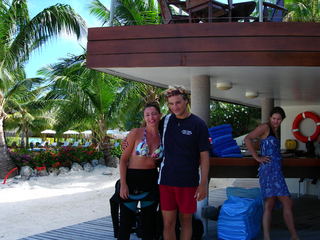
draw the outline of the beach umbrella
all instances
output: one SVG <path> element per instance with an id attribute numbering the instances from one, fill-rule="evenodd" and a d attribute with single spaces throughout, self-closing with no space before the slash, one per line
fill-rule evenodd
<path id="1" fill-rule="evenodd" d="M 90 138 L 92 134 L 92 131 L 91 130 L 87 130 L 80 133 L 84 135 L 84 138 Z"/>
<path id="2" fill-rule="evenodd" d="M 87 135 L 91 135 L 92 133 L 92 131 L 91 130 L 88 130 L 81 132 L 82 134 Z"/>
<path id="3" fill-rule="evenodd" d="M 114 138 L 118 139 L 122 139 L 126 137 L 129 132 L 118 131 L 120 130 L 116 129 L 113 129 L 115 130 L 107 130 L 106 132 L 107 134 L 112 136 Z"/>
<path id="4" fill-rule="evenodd" d="M 43 134 L 56 134 L 56 131 L 48 129 L 45 130 L 40 132 Z"/>
<path id="5" fill-rule="evenodd" d="M 65 135 L 79 135 L 79 132 L 73 130 L 69 130 L 62 133 Z"/>

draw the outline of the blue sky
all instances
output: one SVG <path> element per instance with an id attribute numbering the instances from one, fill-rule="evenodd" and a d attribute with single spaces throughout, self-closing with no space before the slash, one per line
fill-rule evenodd
<path id="1" fill-rule="evenodd" d="M 26 65 L 26 69 L 27 77 L 35 77 L 37 76 L 36 72 L 42 67 L 47 66 L 45 65 L 56 63 L 60 58 L 64 58 L 68 56 L 68 54 L 81 54 L 83 51 L 82 47 L 86 48 L 86 38 L 79 41 L 77 41 L 75 36 L 62 35 L 54 39 L 50 40 L 39 50 L 33 52 L 29 61 Z M 28 5 L 31 17 L 35 15 L 39 12 L 48 7 L 54 5 L 58 3 L 64 4 L 68 4 L 80 15 L 84 18 L 86 22 L 88 27 L 96 27 L 100 26 L 100 24 L 95 17 L 89 14 L 88 5 L 90 2 L 90 0 L 28 0 Z M 110 4 L 110 0 L 99 0 L 103 3 L 109 8 Z"/>
<path id="2" fill-rule="evenodd" d="M 78 42 L 74 36 L 63 35 L 54 39 L 50 40 L 40 49 L 33 52 L 28 63 L 26 65 L 26 69 L 27 77 L 35 77 L 37 76 L 36 72 L 41 68 L 49 64 L 57 63 L 59 59 L 67 57 L 71 54 L 77 55 L 83 53 L 83 47 L 86 48 L 86 38 L 79 41 Z M 35 15 L 39 12 L 48 7 L 54 5 L 58 3 L 64 4 L 68 4 L 80 15 L 84 18 L 87 23 L 87 27 L 97 27 L 102 26 L 95 17 L 89 14 L 88 5 L 91 0 L 28 0 L 28 5 L 31 17 Z M 99 0 L 104 4 L 110 9 L 110 0 Z M 245 0 L 235 0 L 232 2 L 240 2 Z M 227 0 L 219 0 L 222 2 L 227 2 Z"/>

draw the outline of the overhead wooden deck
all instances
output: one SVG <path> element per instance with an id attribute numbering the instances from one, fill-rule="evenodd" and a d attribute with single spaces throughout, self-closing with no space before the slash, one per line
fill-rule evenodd
<path id="1" fill-rule="evenodd" d="M 297 22 L 277 23 L 242 23 L 214 23 L 192 24 L 171 24 L 111 27 L 88 28 L 87 66 L 94 69 L 105 68 L 159 67 L 196 66 L 309 66 L 320 66 L 320 43 L 319 23 L 301 23 Z"/>
<path id="2" fill-rule="evenodd" d="M 210 168 L 209 177 L 212 178 L 257 178 L 258 169 L 259 165 L 257 161 L 252 158 L 247 157 L 241 158 L 218 158 L 214 157 L 210 159 Z M 320 159 L 314 158 L 283 158 L 282 164 L 283 166 L 283 173 L 286 178 L 320 178 Z"/>

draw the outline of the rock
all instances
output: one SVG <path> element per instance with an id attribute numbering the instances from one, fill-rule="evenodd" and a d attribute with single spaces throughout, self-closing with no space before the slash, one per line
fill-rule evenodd
<path id="1" fill-rule="evenodd" d="M 101 158 L 98 160 L 99 164 L 104 165 L 106 165 L 104 158 Z"/>
<path id="2" fill-rule="evenodd" d="M 98 165 L 99 165 L 99 160 L 95 159 L 94 158 L 91 162 L 92 166 L 95 167 Z"/>
<path id="3" fill-rule="evenodd" d="M 37 176 L 48 176 L 49 174 L 46 169 L 38 171 L 37 172 Z"/>
<path id="4" fill-rule="evenodd" d="M 20 171 L 21 179 L 24 180 L 29 180 L 33 173 L 33 171 L 31 167 L 27 166 L 23 166 Z"/>
<path id="5" fill-rule="evenodd" d="M 101 174 L 105 175 L 112 175 L 112 172 L 108 169 Z"/>
<path id="6" fill-rule="evenodd" d="M 84 171 L 89 172 L 93 171 L 93 166 L 89 163 L 85 163 L 83 166 Z"/>
<path id="7" fill-rule="evenodd" d="M 59 173 L 60 172 L 59 169 L 55 168 L 49 168 L 48 171 L 49 175 L 53 176 L 57 176 Z"/>
<path id="8" fill-rule="evenodd" d="M 119 162 L 119 158 L 115 157 L 110 157 L 108 162 L 107 167 L 112 167 L 117 168 Z"/>
<path id="9" fill-rule="evenodd" d="M 79 171 L 83 170 L 82 166 L 78 163 L 73 163 L 71 167 L 71 171 Z"/>
<path id="10" fill-rule="evenodd" d="M 59 171 L 60 176 L 61 174 L 65 174 L 69 172 L 69 168 L 65 167 L 61 167 L 60 166 Z"/>

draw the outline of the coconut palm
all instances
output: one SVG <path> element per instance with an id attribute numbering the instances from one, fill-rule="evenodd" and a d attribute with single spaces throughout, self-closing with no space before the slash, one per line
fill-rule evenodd
<path id="1" fill-rule="evenodd" d="M 45 100 L 50 101 L 49 105 L 57 110 L 55 129 L 59 129 L 58 134 L 69 128 L 83 128 L 83 126 L 93 131 L 93 135 L 97 142 L 99 148 L 103 148 L 102 145 L 106 138 L 106 131 L 112 124 L 117 122 L 115 118 L 119 104 L 114 101 L 117 95 L 121 94 L 121 84 L 122 80 L 111 75 L 89 69 L 85 67 L 85 55 L 75 56 L 65 59 L 58 63 L 49 66 L 40 70 L 39 73 L 45 76 L 50 80 L 51 89 Z"/>
<path id="2" fill-rule="evenodd" d="M 54 128 L 59 129 L 58 136 L 62 132 L 70 128 L 80 130 L 91 129 L 93 133 L 93 138 L 97 145 L 97 147 L 105 153 L 105 159 L 108 164 L 109 159 L 110 141 L 106 133 L 108 129 L 113 128 L 127 129 L 140 126 L 142 117 L 140 113 L 146 102 L 157 100 L 162 89 L 152 86 L 132 81 L 126 81 L 108 74 L 89 69 L 85 67 L 85 54 L 79 56 L 74 56 L 64 59 L 60 62 L 41 69 L 38 74 L 44 75 L 50 82 L 49 84 L 51 89 L 45 97 L 46 105 L 53 109 L 56 109 L 55 121 L 56 121 Z"/>
<path id="3" fill-rule="evenodd" d="M 123 89 L 122 94 L 117 96 L 117 101 L 122 103 L 124 111 L 119 113 L 120 124 L 126 129 L 130 129 L 138 126 L 142 118 L 141 111 L 146 102 L 155 101 L 160 101 L 162 89 L 157 87 L 141 83 L 131 81 L 127 81 L 126 85 Z M 158 24 L 162 23 L 157 2 L 153 0 L 117 0 L 115 3 L 115 11 L 112 25 L 120 26 L 121 25 L 135 25 Z M 90 12 L 100 20 L 102 25 L 103 26 L 110 22 L 110 10 L 98 0 L 93 0 L 89 6 Z"/>
<path id="4" fill-rule="evenodd" d="M 320 22 L 320 0 L 287 0 L 286 2 L 285 0 L 285 5 L 289 12 L 288 13 L 285 18 L 285 21 L 289 21 L 310 22 Z"/>
<path id="5" fill-rule="evenodd" d="M 20 79 L 15 76 L 15 72 L 20 70 L 29 58 L 31 53 L 42 46 L 50 39 L 57 36 L 62 32 L 73 33 L 79 38 L 85 33 L 85 24 L 83 20 L 70 6 L 58 4 L 45 9 L 32 18 L 30 18 L 27 4 L 27 0 L 0 0 L 0 89 L 0 178 L 3 178 L 13 165 L 8 157 L 3 128 L 4 120 L 6 116 L 5 107 L 8 101 L 8 97 L 13 96 L 7 93 L 15 94 L 14 90 L 16 85 L 21 85 Z"/>
<path id="6" fill-rule="evenodd" d="M 123 25 L 136 25 L 157 24 L 161 24 L 161 19 L 159 10 L 156 1 L 152 0 L 117 0 L 115 6 L 115 11 L 112 25 L 118 26 Z M 97 17 L 101 22 L 103 26 L 110 21 L 110 11 L 98 0 L 93 0 L 89 7 L 90 13 Z"/>
<path id="7" fill-rule="evenodd" d="M 42 83 L 42 79 L 38 78 L 33 78 L 29 79 L 21 77 L 22 81 L 19 82 L 22 84 L 17 84 L 16 88 L 10 89 L 15 92 L 11 95 L 9 90 L 8 94 L 10 97 L 7 98 L 7 103 L 5 106 L 5 111 L 7 114 L 5 121 L 5 130 L 15 130 L 16 132 L 21 134 L 21 147 L 29 147 L 29 136 L 31 132 L 36 135 L 40 133 L 44 128 L 48 128 L 53 122 L 53 120 L 50 116 L 50 114 L 43 103 L 43 102 L 38 100 L 41 95 L 46 88 L 44 85 L 40 86 L 36 86 L 40 83 Z"/>

